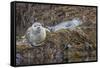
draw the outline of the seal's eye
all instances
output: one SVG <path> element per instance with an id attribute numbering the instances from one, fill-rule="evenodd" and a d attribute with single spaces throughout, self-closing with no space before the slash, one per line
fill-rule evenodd
<path id="1" fill-rule="evenodd" d="M 36 25 L 33 26 L 36 27 Z"/>

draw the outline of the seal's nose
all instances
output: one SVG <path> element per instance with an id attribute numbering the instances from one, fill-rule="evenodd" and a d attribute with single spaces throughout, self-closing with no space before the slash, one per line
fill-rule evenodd
<path id="1" fill-rule="evenodd" d="M 37 27 L 37 29 L 40 29 L 40 27 Z"/>

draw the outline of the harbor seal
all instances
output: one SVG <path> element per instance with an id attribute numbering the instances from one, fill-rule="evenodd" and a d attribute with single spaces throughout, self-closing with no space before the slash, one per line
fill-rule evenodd
<path id="1" fill-rule="evenodd" d="M 49 31 L 50 32 L 48 29 L 43 27 L 39 22 L 35 22 L 31 27 L 30 26 L 26 32 L 26 38 L 31 45 L 34 46 L 40 46 L 40 43 L 44 41 L 46 37 L 46 31 Z"/>

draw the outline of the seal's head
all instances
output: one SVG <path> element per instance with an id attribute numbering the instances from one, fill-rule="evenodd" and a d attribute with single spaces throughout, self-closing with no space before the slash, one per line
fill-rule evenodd
<path id="1" fill-rule="evenodd" d="M 37 31 L 35 32 L 39 33 L 43 27 L 42 26 L 39 22 L 35 22 L 32 26 L 33 31 Z"/>
<path id="2" fill-rule="evenodd" d="M 36 22 L 30 27 L 29 27 L 26 33 L 26 38 L 31 45 L 34 46 L 40 46 L 41 45 L 41 41 L 42 42 L 45 40 L 46 36 L 46 31 L 50 31 L 49 30 L 45 28 L 40 24 L 42 23 Z"/>

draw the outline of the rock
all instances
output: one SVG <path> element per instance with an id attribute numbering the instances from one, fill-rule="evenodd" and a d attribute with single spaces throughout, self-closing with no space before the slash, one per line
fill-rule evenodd
<path id="1" fill-rule="evenodd" d="M 89 61 L 94 60 L 96 59 L 92 58 L 93 57 L 97 56 L 93 54 L 95 53 L 92 53 L 94 50 L 96 53 L 95 49 L 93 49 L 94 44 L 92 42 L 90 46 L 89 42 L 90 44 L 89 39 L 90 41 L 89 37 L 87 40 L 87 37 L 80 33 L 74 30 L 61 30 L 56 32 L 47 33 L 47 37 L 43 44 L 41 45 L 43 46 L 34 47 L 28 46 L 30 45 L 29 43 L 25 43 L 23 44 L 17 45 L 17 52 L 19 52 L 23 57 L 23 62 L 20 63 L 20 65 L 38 64 L 43 64 L 54 63 L 58 63 L 73 62 L 77 62 L 89 60 Z M 92 50 L 90 51 L 86 49 L 88 47 L 91 46 Z M 66 46 L 67 48 L 64 47 Z"/>

